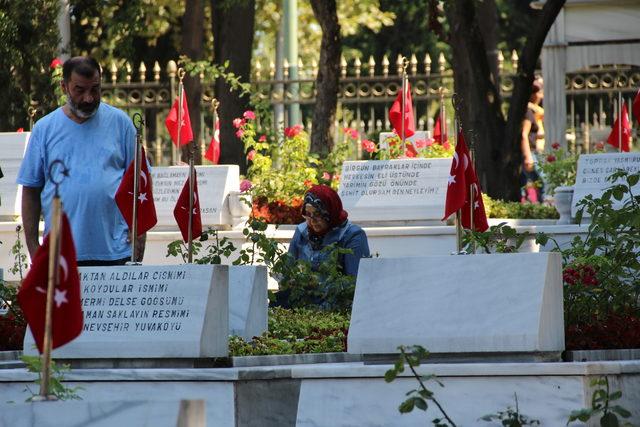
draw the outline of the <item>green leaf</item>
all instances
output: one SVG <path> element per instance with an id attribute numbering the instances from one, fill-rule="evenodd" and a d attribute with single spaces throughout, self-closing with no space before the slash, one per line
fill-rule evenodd
<path id="1" fill-rule="evenodd" d="M 622 397 L 622 391 L 618 390 L 619 391 L 614 392 L 609 395 L 609 400 L 611 401 L 619 399 Z"/>
<path id="2" fill-rule="evenodd" d="M 400 404 L 399 408 L 399 412 L 402 413 L 407 413 L 411 412 L 414 408 L 414 402 L 413 398 L 409 398 Z"/>
<path id="3" fill-rule="evenodd" d="M 428 406 L 427 402 L 423 399 L 419 397 L 414 397 L 414 401 L 415 407 L 424 411 L 426 411 L 428 407 Z"/>
<path id="4" fill-rule="evenodd" d="M 622 417 L 624 418 L 628 418 L 632 415 L 631 412 L 624 408 L 618 405 L 613 405 L 615 406 L 610 407 L 610 410 L 616 413 Z"/>
<path id="5" fill-rule="evenodd" d="M 616 415 L 610 412 L 603 415 L 600 419 L 600 426 L 603 427 L 619 427 L 619 423 L 618 419 Z"/>
<path id="6" fill-rule="evenodd" d="M 384 376 L 385 380 L 385 382 L 389 383 L 393 381 L 397 376 L 397 371 L 394 369 L 390 369 L 386 371 Z"/>

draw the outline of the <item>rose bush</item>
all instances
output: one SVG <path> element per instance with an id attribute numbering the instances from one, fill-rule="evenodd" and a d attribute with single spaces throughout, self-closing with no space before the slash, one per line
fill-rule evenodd
<path id="1" fill-rule="evenodd" d="M 384 160 L 402 158 L 435 158 L 452 157 L 455 147 L 447 141 L 441 144 L 432 138 L 420 139 L 413 142 L 406 140 L 403 148 L 401 137 L 394 133 L 379 144 L 367 139 L 363 139 L 361 143 L 363 151 L 368 152 L 371 159 Z"/>

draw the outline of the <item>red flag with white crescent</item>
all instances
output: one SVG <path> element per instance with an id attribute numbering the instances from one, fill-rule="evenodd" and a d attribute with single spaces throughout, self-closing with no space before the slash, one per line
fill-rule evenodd
<path id="1" fill-rule="evenodd" d="M 137 221 L 137 232 L 138 236 L 142 235 L 154 226 L 157 222 L 157 216 L 152 191 L 152 179 L 148 167 L 144 148 L 142 148 L 141 154 L 141 166 L 140 175 L 138 180 Z M 131 231 L 133 228 L 133 202 L 135 165 L 133 160 L 128 167 L 123 177 L 120 185 L 115 195 L 115 201 L 120 211 L 128 225 Z"/>
<path id="2" fill-rule="evenodd" d="M 60 233 L 59 278 L 53 294 L 52 329 L 52 350 L 73 340 L 82 332 L 83 324 L 83 315 L 81 306 L 79 273 L 77 267 L 76 254 L 70 225 L 66 215 L 62 212 Z M 35 253 L 32 265 L 20 288 L 17 297 L 36 343 L 38 350 L 42 353 L 44 344 L 46 300 L 48 281 L 49 251 L 49 234 L 46 235 L 42 244 Z"/>
<path id="3" fill-rule="evenodd" d="M 174 216 L 181 232 L 184 241 L 188 243 L 189 200 L 189 192 L 190 190 L 189 179 L 187 179 L 180 194 L 174 209 Z M 192 227 L 192 238 L 195 239 L 200 237 L 202 233 L 202 225 L 198 193 L 197 184 L 197 178 L 194 173 L 194 185 Z"/>
<path id="4" fill-rule="evenodd" d="M 208 148 L 205 154 L 205 158 L 212 162 L 214 164 L 218 164 L 221 151 L 219 133 L 220 135 L 220 122 L 221 121 L 217 120 L 215 126 L 214 133 Z"/>

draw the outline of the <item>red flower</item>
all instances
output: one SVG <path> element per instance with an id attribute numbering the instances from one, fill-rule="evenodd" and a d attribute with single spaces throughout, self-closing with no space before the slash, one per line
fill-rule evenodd
<path id="1" fill-rule="evenodd" d="M 445 141 L 442 145 L 444 149 L 448 151 L 451 147 L 449 142 L 447 141 Z"/>
<path id="2" fill-rule="evenodd" d="M 17 133 L 21 133 L 24 132 L 24 129 L 21 127 L 16 130 Z"/>
<path id="3" fill-rule="evenodd" d="M 308 180 L 305 180 L 303 184 L 304 184 L 305 187 L 309 188 L 313 185 L 312 181 L 307 179 Z"/>
<path id="4" fill-rule="evenodd" d="M 375 143 L 367 139 L 363 139 L 361 142 L 362 148 L 369 153 L 371 153 L 375 151 L 376 147 Z"/>
<path id="5" fill-rule="evenodd" d="M 256 117 L 255 113 L 253 111 L 249 110 L 248 110 L 243 113 L 243 117 L 248 120 L 254 120 Z"/>
<path id="6" fill-rule="evenodd" d="M 416 154 L 414 150 L 405 149 L 405 156 L 408 157 L 412 157 L 410 158 L 416 157 Z"/>
<path id="7" fill-rule="evenodd" d="M 238 129 L 235 134 L 238 138 L 242 138 L 244 134 L 244 131 L 242 129 Z"/>
<path id="8" fill-rule="evenodd" d="M 553 155 L 551 154 L 546 157 L 547 162 L 551 163 L 556 161 L 556 157 Z"/>
<path id="9" fill-rule="evenodd" d="M 291 127 L 285 128 L 284 133 L 285 137 L 289 138 L 293 138 L 297 136 L 301 131 L 302 129 L 302 125 L 298 124 Z"/>
<path id="10" fill-rule="evenodd" d="M 245 120 L 240 118 L 235 118 L 232 123 L 234 127 L 238 129 L 246 124 L 246 122 Z"/>
<path id="11" fill-rule="evenodd" d="M 596 151 L 603 151 L 605 146 L 604 147 L 604 142 L 600 141 L 601 142 L 596 143 L 594 147 Z"/>
<path id="12" fill-rule="evenodd" d="M 343 128 L 343 132 L 348 136 L 353 139 L 357 139 L 359 135 L 358 131 L 356 129 L 345 127 L 347 128 Z"/>
<path id="13" fill-rule="evenodd" d="M 51 62 L 50 64 L 50 68 L 52 69 L 56 69 L 56 68 L 61 66 L 63 65 L 62 61 L 58 58 L 54 58 Z"/>
<path id="14" fill-rule="evenodd" d="M 267 138 L 266 135 L 261 135 L 258 140 L 260 142 L 266 142 Z"/>
<path id="15" fill-rule="evenodd" d="M 256 152 L 255 150 L 251 150 L 247 155 L 247 160 L 252 162 L 256 154 Z"/>
<path id="16" fill-rule="evenodd" d="M 560 144 L 557 142 L 555 142 L 551 145 L 552 149 L 556 150 L 560 148 Z"/>
<path id="17" fill-rule="evenodd" d="M 427 147 L 427 140 L 421 139 L 419 139 L 414 141 L 414 144 L 417 149 L 421 149 Z"/>

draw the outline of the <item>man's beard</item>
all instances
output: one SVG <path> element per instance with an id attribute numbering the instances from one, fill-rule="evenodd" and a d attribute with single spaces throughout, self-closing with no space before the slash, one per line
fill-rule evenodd
<path id="1" fill-rule="evenodd" d="M 66 101 L 68 106 L 71 112 L 76 116 L 82 119 L 88 119 L 94 116 L 98 110 L 100 102 L 99 100 L 92 103 L 82 103 L 76 104 L 67 94 Z"/>

